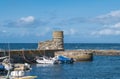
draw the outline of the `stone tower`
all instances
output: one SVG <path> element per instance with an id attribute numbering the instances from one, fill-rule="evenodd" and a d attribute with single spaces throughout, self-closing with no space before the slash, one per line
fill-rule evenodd
<path id="1" fill-rule="evenodd" d="M 57 48 L 60 49 L 64 49 L 64 44 L 63 37 L 64 39 L 63 31 L 54 31 L 53 34 L 53 41 L 54 41 Z"/>
<path id="2" fill-rule="evenodd" d="M 55 31 L 53 32 L 53 36 L 52 40 L 49 40 L 44 42 L 40 42 L 38 45 L 38 49 L 41 50 L 64 50 L 64 39 L 63 41 L 64 38 L 63 31 Z"/>

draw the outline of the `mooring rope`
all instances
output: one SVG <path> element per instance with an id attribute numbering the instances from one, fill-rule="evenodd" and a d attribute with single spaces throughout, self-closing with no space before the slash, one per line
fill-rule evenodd
<path id="1" fill-rule="evenodd" d="M 24 54 L 24 51 L 22 51 L 22 53 L 24 60 L 28 62 L 28 63 L 32 63 L 34 62 L 30 61 L 27 59 L 26 58 Z"/>

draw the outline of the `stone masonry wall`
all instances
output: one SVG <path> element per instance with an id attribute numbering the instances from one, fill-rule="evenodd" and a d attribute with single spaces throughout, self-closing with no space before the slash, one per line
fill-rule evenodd
<path id="1" fill-rule="evenodd" d="M 51 40 L 46 41 L 42 42 L 41 41 L 38 45 L 38 50 L 64 50 L 64 46 L 63 37 L 63 31 L 54 31 L 53 34 L 53 39 Z"/>

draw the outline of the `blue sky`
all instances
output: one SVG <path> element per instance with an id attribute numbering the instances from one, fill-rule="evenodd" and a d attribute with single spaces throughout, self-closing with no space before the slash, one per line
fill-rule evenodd
<path id="1" fill-rule="evenodd" d="M 52 39 L 52 32 L 56 30 L 63 30 L 64 32 L 64 40 L 67 44 L 67 42 L 82 43 L 120 43 L 120 0 L 1 0 L 0 3 L 0 43 L 9 43 L 7 42 L 14 43 L 38 43 L 36 42 Z"/>

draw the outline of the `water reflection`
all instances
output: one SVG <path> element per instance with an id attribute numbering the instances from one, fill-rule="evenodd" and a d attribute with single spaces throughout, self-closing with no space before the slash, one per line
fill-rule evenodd
<path id="1" fill-rule="evenodd" d="M 72 64 L 60 64 L 56 65 L 50 64 L 40 64 L 32 65 L 32 71 L 26 73 L 29 75 L 34 75 L 38 76 L 38 79 L 120 79 L 120 62 L 119 60 L 120 56 L 95 56 L 94 59 L 94 61 L 90 62 L 79 62 Z"/>

